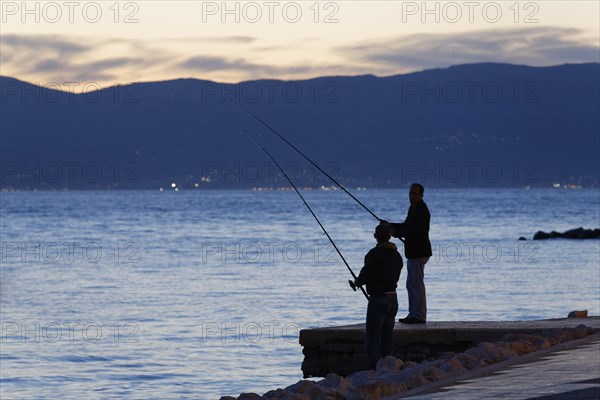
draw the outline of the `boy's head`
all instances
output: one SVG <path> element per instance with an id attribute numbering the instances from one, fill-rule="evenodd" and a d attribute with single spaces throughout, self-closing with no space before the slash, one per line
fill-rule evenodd
<path id="1" fill-rule="evenodd" d="M 389 240 L 391 237 L 391 229 L 389 225 L 385 224 L 381 224 L 376 227 L 374 235 L 378 243 L 384 242 Z"/>

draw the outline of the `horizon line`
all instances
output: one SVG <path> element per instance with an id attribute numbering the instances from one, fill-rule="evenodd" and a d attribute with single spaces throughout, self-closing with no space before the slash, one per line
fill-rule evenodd
<path id="1" fill-rule="evenodd" d="M 524 64 L 516 64 L 505 62 L 479 62 L 456 64 L 444 67 L 436 67 L 421 69 L 409 72 L 382 76 L 368 73 L 367 74 L 347 75 L 329 75 L 315 76 L 303 79 L 288 79 L 266 78 L 259 78 L 234 82 L 225 82 L 199 78 L 189 77 L 182 77 L 162 80 L 136 81 L 123 84 L 115 82 L 113 85 L 103 86 L 94 81 L 87 81 L 86 84 L 96 83 L 99 89 L 89 91 L 85 94 L 108 89 L 115 86 L 126 86 L 142 84 L 162 83 L 189 80 L 212 83 L 220 85 L 240 85 L 245 83 L 261 81 L 300 82 L 330 78 L 343 78 L 372 77 L 378 79 L 384 79 L 421 73 L 438 70 L 446 70 L 459 67 L 481 65 L 501 65 L 505 66 L 538 69 L 553 68 L 571 65 L 575 66 L 590 65 L 600 65 L 600 62 L 593 61 L 587 62 L 565 62 L 560 64 L 556 64 L 543 66 L 535 66 Z M 16 81 L 34 86 L 45 87 L 38 82 L 33 82 L 14 77 L 0 74 L 0 79 L 11 79 Z M 83 93 L 69 92 L 59 89 L 48 87 L 44 88 L 66 93 L 73 94 L 81 94 Z M 81 83 L 77 81 L 67 81 L 62 84 L 70 84 Z M 59 85 L 59 82 L 52 81 L 45 84 L 47 86 L 54 84 Z"/>

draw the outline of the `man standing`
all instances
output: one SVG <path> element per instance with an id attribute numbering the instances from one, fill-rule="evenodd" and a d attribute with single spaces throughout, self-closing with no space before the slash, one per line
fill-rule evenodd
<path id="1" fill-rule="evenodd" d="M 409 312 L 406 318 L 399 319 L 401 323 L 414 324 L 425 323 L 427 314 L 426 293 L 424 282 L 424 268 L 432 253 L 429 237 L 430 219 L 430 213 L 426 204 L 423 200 L 424 188 L 421 184 L 413 183 L 410 187 L 409 195 L 410 205 L 406 219 L 403 223 L 390 223 L 392 235 L 397 238 L 404 238 L 405 257 L 407 258 L 407 279 L 406 286 L 408 293 Z"/>
<path id="2" fill-rule="evenodd" d="M 393 331 L 398 305 L 396 290 L 403 262 L 395 244 L 390 242 L 391 234 L 390 226 L 381 224 L 376 227 L 374 235 L 378 245 L 370 250 L 365 257 L 364 266 L 354 283 L 357 286 L 366 285 L 366 289 L 369 295 L 369 299 L 366 320 L 366 332 L 365 349 L 368 359 L 370 369 L 376 369 L 377 361 L 381 358 L 393 354 Z"/>

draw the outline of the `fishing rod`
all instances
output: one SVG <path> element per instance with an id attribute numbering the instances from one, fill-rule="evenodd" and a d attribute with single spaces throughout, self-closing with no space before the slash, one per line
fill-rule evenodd
<path id="1" fill-rule="evenodd" d="M 326 176 L 346 193 L 368 212 L 375 218 L 380 222 L 385 221 L 381 219 L 372 211 L 359 200 L 343 186 L 329 174 L 307 156 L 295 146 L 273 128 L 257 116 L 249 111 L 245 108 L 239 104 L 234 102 L 238 107 L 251 116 L 277 136 L 302 156 Z"/>
<path id="2" fill-rule="evenodd" d="M 246 131 L 244 129 L 244 133 L 252 139 L 273 162 L 278 168 L 284 176 L 294 189 L 317 222 L 333 246 L 348 269 L 355 281 L 357 277 L 343 256 L 341 252 L 322 224 L 319 219 L 308 204 L 300 192 L 292 181 L 280 165 L 264 147 L 253 137 Z M 369 301 L 369 297 L 368 295 L 362 286 L 358 286 L 366 298 Z M 350 284 L 354 291 L 356 291 L 356 285 Z"/>

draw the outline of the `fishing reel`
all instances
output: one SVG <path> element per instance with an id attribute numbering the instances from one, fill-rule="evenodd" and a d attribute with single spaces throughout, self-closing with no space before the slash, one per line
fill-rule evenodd
<path id="1" fill-rule="evenodd" d="M 355 291 L 357 291 L 357 287 L 355 283 L 353 282 L 355 281 L 349 280 L 348 281 L 348 282 L 351 288 Z"/>
<path id="2" fill-rule="evenodd" d="M 354 280 L 348 280 L 348 282 L 351 288 L 355 291 L 357 291 L 357 289 L 360 289 L 368 300 L 370 299 L 370 297 L 363 288 L 362 286 L 357 286 Z"/>

